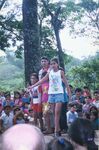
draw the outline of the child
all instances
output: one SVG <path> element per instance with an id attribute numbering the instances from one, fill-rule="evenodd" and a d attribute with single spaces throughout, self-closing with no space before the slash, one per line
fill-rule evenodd
<path id="1" fill-rule="evenodd" d="M 78 118 L 78 113 L 76 112 L 76 108 L 75 104 L 71 103 L 69 105 L 70 110 L 66 113 L 67 119 L 67 124 L 69 127 L 71 123 L 77 118 Z"/>
<path id="2" fill-rule="evenodd" d="M 53 114 L 50 109 L 50 106 L 48 102 L 48 95 L 49 83 L 50 82 L 46 81 L 40 86 L 41 97 L 42 105 L 42 110 L 45 123 L 47 129 L 42 133 L 47 134 L 53 133 L 54 124 L 52 123 L 54 122 L 53 118 Z M 42 78 L 47 74 L 46 70 L 44 73 L 43 71 L 41 78 Z"/>
<path id="3" fill-rule="evenodd" d="M 11 113 L 11 106 L 10 105 L 6 105 L 5 107 L 4 105 L 4 111 L 1 116 L 0 119 L 0 132 L 1 130 L 5 131 L 6 130 L 13 125 L 13 113 Z"/>
<path id="4" fill-rule="evenodd" d="M 31 92 L 32 96 L 32 106 L 34 117 L 34 125 L 38 126 L 36 125 L 38 125 L 37 119 L 38 120 L 39 117 L 39 121 L 41 130 L 43 130 L 43 123 L 42 114 L 42 110 L 41 97 L 39 96 L 41 96 L 39 91 L 39 87 L 37 86 L 34 88 L 33 88 Z M 31 77 L 30 78 L 32 86 L 33 85 L 38 82 L 38 75 L 36 73 L 32 73 Z"/>
<path id="5" fill-rule="evenodd" d="M 33 113 L 33 109 L 29 109 L 29 113 L 28 117 L 29 121 L 29 124 L 32 124 L 33 126 L 34 122 Z"/>
<path id="6" fill-rule="evenodd" d="M 95 90 L 97 91 L 94 91 L 94 96 L 93 103 L 97 108 L 99 111 L 99 90 Z"/>
<path id="7" fill-rule="evenodd" d="M 14 110 L 14 115 L 13 122 L 14 126 L 16 124 L 21 124 L 25 123 L 24 114 L 20 109 L 19 107 L 15 107 Z"/>
<path id="8" fill-rule="evenodd" d="M 86 112 L 88 113 L 90 110 L 90 106 L 91 98 L 92 97 L 89 96 L 85 97 L 85 103 L 82 108 L 83 113 L 87 113 Z"/>
<path id="9" fill-rule="evenodd" d="M 16 107 L 17 105 L 21 107 L 22 106 L 22 102 L 21 95 L 18 91 L 14 91 L 14 102 Z"/>
<path id="10" fill-rule="evenodd" d="M 48 101 L 50 104 L 53 111 L 53 114 L 55 114 L 54 123 L 55 121 L 55 131 L 53 132 L 55 132 L 54 136 L 55 134 L 55 137 L 60 136 L 60 127 L 59 123 L 61 110 L 62 104 L 64 101 L 64 93 L 62 84 L 62 80 L 67 88 L 69 96 L 70 94 L 70 92 L 68 83 L 66 79 L 63 71 L 61 70 L 59 70 L 59 63 L 57 58 L 53 58 L 52 60 L 51 58 L 51 69 L 47 74 L 46 76 L 42 78 L 42 79 L 32 86 L 33 89 L 34 87 L 43 83 L 44 83 L 44 82 L 49 80 L 49 84 L 48 97 Z"/>
<path id="11" fill-rule="evenodd" d="M 98 111 L 91 111 L 90 115 L 90 119 L 92 123 L 94 130 L 98 130 L 99 128 L 99 124 Z"/>
<path id="12" fill-rule="evenodd" d="M 83 89 L 83 96 L 85 97 L 90 96 L 91 97 L 90 89 L 86 86 L 84 86 Z"/>
<path id="13" fill-rule="evenodd" d="M 5 93 L 5 101 L 3 103 L 3 107 L 7 105 L 11 105 L 9 106 L 14 107 L 14 102 L 15 101 L 11 100 L 11 97 L 10 92 L 6 92 L 8 93 Z"/>

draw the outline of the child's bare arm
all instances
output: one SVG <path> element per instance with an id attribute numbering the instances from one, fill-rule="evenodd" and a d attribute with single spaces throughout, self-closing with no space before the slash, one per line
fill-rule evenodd
<path id="1" fill-rule="evenodd" d="M 62 79 L 67 89 L 68 94 L 69 98 L 70 100 L 71 98 L 71 93 L 67 79 L 65 76 L 64 71 L 61 71 L 61 73 Z"/>

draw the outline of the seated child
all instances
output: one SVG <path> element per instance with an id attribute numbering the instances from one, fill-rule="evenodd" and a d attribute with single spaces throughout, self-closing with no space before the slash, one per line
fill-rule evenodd
<path id="1" fill-rule="evenodd" d="M 4 131 L 11 127 L 13 124 L 13 113 L 11 111 L 11 106 L 10 105 L 6 105 L 5 107 L 4 105 L 4 111 L 1 116 L 0 119 L 0 131 Z"/>

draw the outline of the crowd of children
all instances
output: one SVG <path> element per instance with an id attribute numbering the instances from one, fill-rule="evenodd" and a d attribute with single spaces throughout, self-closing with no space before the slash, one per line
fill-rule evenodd
<path id="1" fill-rule="evenodd" d="M 88 87 L 86 86 L 82 89 L 77 87 L 75 88 L 68 84 L 68 82 L 64 74 L 64 72 L 59 66 L 58 60 L 55 58 L 51 59 L 50 64 L 50 66 L 47 58 L 43 57 L 41 61 L 42 61 L 42 68 L 39 72 L 39 76 L 35 73 L 30 74 L 30 84 L 27 88 L 27 89 L 20 91 L 14 91 L 14 93 L 8 92 L 0 92 L 0 130 L 1 134 L 3 132 L 10 127 L 16 124 L 29 123 L 39 127 L 44 134 L 54 133 L 55 137 L 57 137 L 61 135 L 61 131 L 60 120 L 62 116 L 61 111 L 65 111 L 65 116 L 63 120 L 63 124 L 66 123 L 69 128 L 71 122 L 72 124 L 77 117 L 85 118 L 91 121 L 95 130 L 98 130 L 99 122 L 98 116 L 99 106 L 99 90 L 95 90 L 92 94 L 90 91 Z M 67 107 L 63 107 L 65 103 L 66 103 Z M 48 64 L 46 67 L 46 63 Z M 67 90 L 64 89 L 66 88 Z"/>

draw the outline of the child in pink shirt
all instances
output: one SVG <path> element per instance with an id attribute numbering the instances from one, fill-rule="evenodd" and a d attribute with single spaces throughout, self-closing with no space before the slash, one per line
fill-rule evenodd
<path id="1" fill-rule="evenodd" d="M 47 129 L 45 129 L 47 130 L 43 132 L 46 134 L 49 134 L 53 132 L 53 130 L 52 130 L 54 125 L 50 125 L 52 124 L 50 123 L 55 121 L 52 121 L 53 116 L 51 115 L 53 115 L 50 109 L 50 106 L 48 102 L 48 95 L 49 83 L 50 82 L 46 81 L 40 86 L 41 98 L 42 106 L 43 116 L 45 121 L 45 125 Z M 41 78 L 42 78 L 47 74 L 46 70 L 44 73 L 43 71 Z"/>

